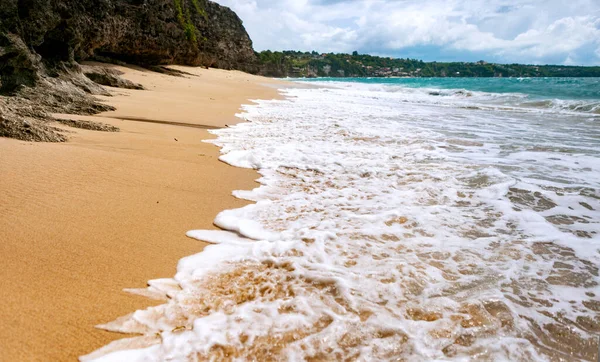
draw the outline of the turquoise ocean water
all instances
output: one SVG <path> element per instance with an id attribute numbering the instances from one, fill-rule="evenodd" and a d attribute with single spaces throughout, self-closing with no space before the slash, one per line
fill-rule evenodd
<path id="1" fill-rule="evenodd" d="M 494 93 L 518 93 L 527 95 L 530 99 L 550 99 L 554 98 L 565 100 L 595 100 L 600 101 L 600 78 L 316 78 L 312 79 L 302 79 L 302 81 L 315 82 L 348 82 L 370 84 L 377 84 L 394 85 L 413 88 L 427 88 L 451 90 L 463 90 Z"/>

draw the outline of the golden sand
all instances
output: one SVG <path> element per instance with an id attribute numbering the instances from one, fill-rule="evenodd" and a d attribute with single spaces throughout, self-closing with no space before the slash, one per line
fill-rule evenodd
<path id="1" fill-rule="evenodd" d="M 115 96 L 104 98 L 106 102 L 117 107 L 117 111 L 93 117 L 68 116 L 73 119 L 98 121 L 120 127 L 120 133 L 97 132 L 56 126 L 70 131 L 70 141 L 63 144 L 32 143 L 0 138 L 0 252 L 4 258 L 0 270 L 0 321 L 0 361 L 59 361 L 72 360 L 123 336 L 102 331 L 93 327 L 151 304 L 148 299 L 122 292 L 123 288 L 144 287 L 147 280 L 172 276 L 181 257 L 201 251 L 205 244 L 185 237 L 186 230 L 212 227 L 212 221 L 220 210 L 243 206 L 244 202 L 231 197 L 231 190 L 253 188 L 257 173 L 232 167 L 218 161 L 218 147 L 199 142 L 210 137 L 204 126 L 220 127 L 237 122 L 234 115 L 248 99 L 277 97 L 277 81 L 233 71 L 176 67 L 195 76 L 174 77 L 136 68 L 116 67 L 125 72 L 124 77 L 145 86 L 147 91 L 114 89 Z"/>

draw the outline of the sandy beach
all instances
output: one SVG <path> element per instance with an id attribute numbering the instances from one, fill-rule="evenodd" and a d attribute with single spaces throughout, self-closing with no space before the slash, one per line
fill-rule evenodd
<path id="1" fill-rule="evenodd" d="M 243 206 L 244 202 L 231 197 L 231 190 L 253 188 L 256 172 L 231 167 L 218 161 L 219 148 L 200 141 L 212 136 L 203 128 L 220 127 L 240 121 L 233 116 L 248 99 L 269 99 L 277 97 L 277 81 L 234 71 L 180 67 L 173 67 L 194 75 L 175 77 L 141 69 L 113 66 L 126 73 L 123 77 L 143 85 L 147 90 L 112 89 L 114 96 L 102 98 L 118 110 L 91 117 L 69 115 L 61 118 L 98 121 L 121 128 L 117 133 L 89 131 L 57 125 L 69 132 L 69 143 L 36 143 L 0 138 L 0 252 L 3 256 L 0 289 L 3 300 L 0 311 L 3 326 L 0 330 L 0 361 L 69 361 L 124 336 L 102 331 L 93 327 L 152 304 L 150 300 L 123 292 L 123 288 L 144 287 L 147 280 L 173 276 L 179 258 L 202 251 L 203 243 L 185 237 L 187 230 L 212 228 L 212 221 L 220 210 Z"/>

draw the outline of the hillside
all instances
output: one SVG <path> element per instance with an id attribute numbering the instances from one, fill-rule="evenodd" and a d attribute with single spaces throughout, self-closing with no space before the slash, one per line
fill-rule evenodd
<path id="1" fill-rule="evenodd" d="M 342 54 L 289 51 L 280 52 L 262 51 L 258 56 L 262 65 L 262 72 L 266 75 L 280 77 L 443 77 L 600 77 L 600 67 L 583 67 L 555 65 L 492 64 L 484 61 L 474 62 L 424 62 L 420 60 L 361 55 L 356 52 L 352 54 Z"/>

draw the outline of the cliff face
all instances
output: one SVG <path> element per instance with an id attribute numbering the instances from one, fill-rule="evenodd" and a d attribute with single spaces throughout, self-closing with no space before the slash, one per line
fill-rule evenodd
<path id="1" fill-rule="evenodd" d="M 93 95 L 111 95 L 97 83 L 140 89 L 139 85 L 127 83 L 116 75 L 101 69 L 82 68 L 77 62 L 88 59 L 117 60 L 149 67 L 164 64 L 199 65 L 258 72 L 257 61 L 250 39 L 237 15 L 229 9 L 207 0 L 0 0 L 0 137 L 10 137 L 30 141 L 66 141 L 66 136 L 50 122 L 52 113 L 95 114 L 112 108 L 98 102 Z"/>
<path id="2" fill-rule="evenodd" d="M 64 69 L 73 66 L 75 61 L 88 59 L 95 56 L 103 56 L 141 65 L 174 64 L 211 66 L 229 69 L 252 70 L 256 61 L 251 41 L 240 20 L 233 11 L 207 0 L 2 0 L 0 7 L 0 72 L 1 92 L 11 92 L 20 85 L 32 86 L 45 74 L 52 76 Z"/>

